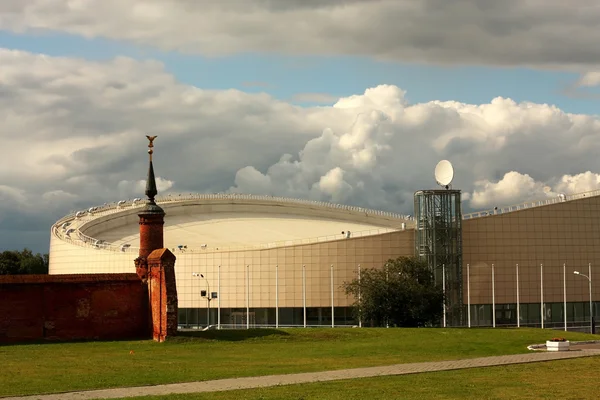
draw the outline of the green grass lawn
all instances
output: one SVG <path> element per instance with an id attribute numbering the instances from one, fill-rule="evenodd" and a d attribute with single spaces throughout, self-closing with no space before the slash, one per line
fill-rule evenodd
<path id="1" fill-rule="evenodd" d="M 228 400 L 232 399 L 255 400 L 273 400 L 277 399 L 296 400 L 336 400 L 393 399 L 435 400 L 448 399 L 478 399 L 489 400 L 512 399 L 562 399 L 598 399 L 597 381 L 599 361 L 596 357 L 578 359 L 452 371 L 434 372 L 411 375 L 369 378 L 246 390 L 196 394 L 174 395 L 157 397 L 151 396 L 132 398 L 127 400 L 188 400 Z"/>
<path id="2" fill-rule="evenodd" d="M 235 377 L 293 373 L 427 361 L 456 359 L 527 352 L 526 345 L 534 343 L 541 343 L 554 336 L 563 336 L 571 340 L 585 340 L 595 337 L 587 334 L 533 329 L 343 329 L 315 329 L 215 331 L 201 332 L 174 339 L 162 344 L 149 341 L 96 342 L 0 346 L 0 362 L 6 372 L 0 376 L 0 396 L 33 394 L 127 386 L 149 385 Z"/>

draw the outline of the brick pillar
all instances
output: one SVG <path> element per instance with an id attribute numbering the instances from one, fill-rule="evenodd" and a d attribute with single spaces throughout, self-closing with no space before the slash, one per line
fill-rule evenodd
<path id="1" fill-rule="evenodd" d="M 165 212 L 158 206 L 148 204 L 138 216 L 139 220 L 140 242 L 139 257 L 143 258 L 147 258 L 152 251 L 164 248 L 163 231 Z"/>
<path id="2" fill-rule="evenodd" d="M 177 332 L 178 320 L 178 302 L 174 267 L 176 258 L 170 250 L 163 248 L 151 252 L 147 257 L 148 275 L 148 287 L 152 326 L 152 336 L 155 341 L 162 342 L 169 336 L 175 336 Z"/>
<path id="3" fill-rule="evenodd" d="M 134 260 L 136 271 L 142 282 L 147 283 L 148 273 L 147 257 L 155 250 L 162 249 L 164 246 L 163 236 L 164 238 L 163 229 L 165 212 L 157 205 L 152 202 L 146 205 L 138 216 L 140 229 L 140 242 L 139 257 Z"/>

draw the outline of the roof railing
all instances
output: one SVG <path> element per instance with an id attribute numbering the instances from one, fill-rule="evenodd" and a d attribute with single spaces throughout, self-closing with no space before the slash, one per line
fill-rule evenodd
<path id="1" fill-rule="evenodd" d="M 478 211 L 467 214 L 463 214 L 463 220 L 473 219 L 476 218 L 509 213 L 525 209 L 528 209 L 537 207 L 587 198 L 598 196 L 600 195 L 600 189 L 568 195 L 562 194 L 556 197 L 543 200 L 531 201 L 509 206 L 495 208 L 490 210 Z"/>
<path id="2" fill-rule="evenodd" d="M 351 232 L 350 235 L 346 234 L 340 234 L 307 238 L 270 242 L 253 245 L 218 247 L 208 247 L 200 245 L 196 248 L 185 244 L 185 249 L 178 250 L 193 253 L 203 253 L 226 252 L 248 250 L 257 250 L 292 246 L 317 243 L 376 235 L 404 230 L 401 228 L 381 228 L 370 230 Z M 56 236 L 66 242 L 83 247 L 90 247 L 101 250 L 127 252 L 138 252 L 140 247 L 129 246 L 123 248 L 124 243 L 111 243 L 99 240 L 84 234 L 77 229 L 77 235 L 67 235 L 59 230 L 55 229 Z M 177 251 L 178 246 L 172 249 Z"/>

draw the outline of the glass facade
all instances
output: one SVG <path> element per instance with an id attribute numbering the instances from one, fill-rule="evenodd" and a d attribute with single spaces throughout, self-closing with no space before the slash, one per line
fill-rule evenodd
<path id="1" fill-rule="evenodd" d="M 415 236 L 415 255 L 426 261 L 434 274 L 436 285 L 444 285 L 447 322 L 451 326 L 459 326 L 463 324 L 462 265 L 462 220 L 460 194 L 460 190 L 428 190 L 415 192 L 414 199 L 416 229 Z"/>
<path id="2" fill-rule="evenodd" d="M 525 327 L 541 327 L 541 316 L 543 311 L 544 319 L 544 328 L 564 329 L 565 324 L 564 303 L 544 303 L 543 310 L 540 306 L 540 303 L 528 303 L 519 305 L 519 312 L 517 315 L 517 306 L 515 302 L 510 304 L 496 304 L 495 309 L 496 327 L 514 327 L 518 326 Z M 578 330 L 589 331 L 590 323 L 590 309 L 589 302 L 566 302 L 566 321 L 568 330 Z M 493 326 L 493 320 L 492 305 L 488 304 L 472 304 L 470 307 L 470 318 L 472 327 L 488 327 Z M 594 302 L 592 307 L 596 323 L 600 317 L 600 302 Z M 519 319 L 519 324 L 517 324 L 517 316 Z"/>
<path id="3" fill-rule="evenodd" d="M 283 307 L 278 310 L 279 314 L 277 322 L 277 308 L 252 308 L 248 310 L 244 308 L 221 308 L 219 317 L 219 310 L 214 308 L 210 309 L 210 325 L 227 329 L 238 329 L 276 327 L 304 327 L 304 307 Z M 179 308 L 179 329 L 205 329 L 208 323 L 207 308 Z M 331 307 L 306 307 L 306 327 L 332 327 Z M 358 324 L 353 316 L 351 307 L 335 307 L 334 312 L 333 326 L 342 327 L 354 326 Z"/>

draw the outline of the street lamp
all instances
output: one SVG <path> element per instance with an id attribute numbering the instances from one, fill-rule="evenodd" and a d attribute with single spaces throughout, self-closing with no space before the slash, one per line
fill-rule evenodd
<path id="1" fill-rule="evenodd" d="M 206 281 L 207 289 L 204 296 L 202 294 L 202 290 L 201 293 L 201 297 L 205 297 L 207 301 L 207 329 L 210 329 L 210 301 L 212 300 L 211 295 L 209 283 L 207 279 L 203 274 L 194 272 L 192 274 L 193 277 L 198 277 L 203 279 Z"/>
<path id="2" fill-rule="evenodd" d="M 594 319 L 593 314 L 592 293 L 592 286 L 591 273 L 588 275 L 583 274 L 578 271 L 574 271 L 574 274 L 577 275 L 584 277 L 588 279 L 589 287 L 589 295 L 590 317 L 590 333 L 594 334 L 595 332 Z M 591 271 L 591 264 L 590 266 L 590 273 Z"/>

